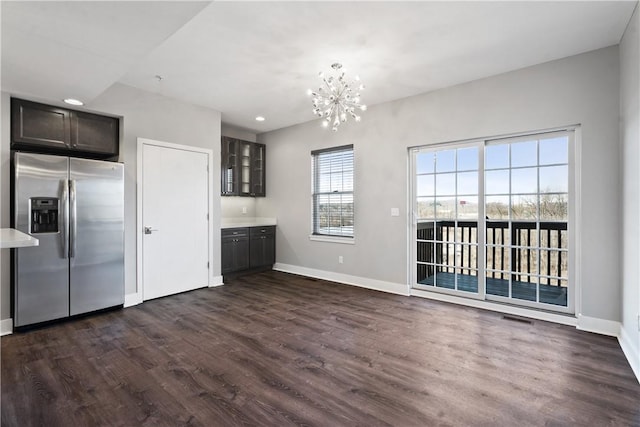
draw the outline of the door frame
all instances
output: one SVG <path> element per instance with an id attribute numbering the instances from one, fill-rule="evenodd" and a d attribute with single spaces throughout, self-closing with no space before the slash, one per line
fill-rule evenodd
<path id="1" fill-rule="evenodd" d="M 153 146 L 167 149 L 171 149 L 192 152 L 207 154 L 208 172 L 208 201 L 207 205 L 209 214 L 207 243 L 208 241 L 208 256 L 209 268 L 207 278 L 207 286 L 211 286 L 213 277 L 212 274 L 214 264 L 213 261 L 213 223 L 212 219 L 213 205 L 213 150 L 197 147 L 137 137 L 137 168 L 136 191 L 136 273 L 136 291 L 139 303 L 144 301 L 143 272 L 143 241 L 142 236 L 144 224 L 143 223 L 143 167 L 144 163 L 143 154 L 145 145 Z"/>

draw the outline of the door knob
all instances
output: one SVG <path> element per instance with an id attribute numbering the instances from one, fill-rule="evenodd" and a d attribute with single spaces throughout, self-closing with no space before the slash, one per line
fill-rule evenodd
<path id="1" fill-rule="evenodd" d="M 152 234 L 153 231 L 159 231 L 156 229 L 152 229 L 152 227 L 149 227 L 145 226 L 144 229 L 144 234 Z"/>

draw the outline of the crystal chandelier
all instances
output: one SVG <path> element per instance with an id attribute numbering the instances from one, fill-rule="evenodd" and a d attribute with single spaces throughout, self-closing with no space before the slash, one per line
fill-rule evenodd
<path id="1" fill-rule="evenodd" d="M 364 85 L 360 83 L 358 75 L 354 79 L 354 81 L 348 82 L 345 76 L 345 72 L 342 68 L 342 63 L 335 63 L 330 66 L 334 70 L 333 75 L 326 77 L 323 72 L 318 73 L 324 84 L 316 91 L 309 89 L 308 94 L 313 97 L 313 113 L 319 117 L 325 118 L 322 123 L 325 128 L 332 124 L 332 130 L 337 131 L 340 124 L 346 121 L 349 115 L 356 121 L 360 121 L 361 117 L 355 113 L 356 109 L 363 111 L 367 109 L 366 105 L 360 103 L 360 91 L 364 89 Z"/>

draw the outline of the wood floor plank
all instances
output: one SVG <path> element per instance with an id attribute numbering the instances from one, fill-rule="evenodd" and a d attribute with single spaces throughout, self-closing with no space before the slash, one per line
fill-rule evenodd
<path id="1" fill-rule="evenodd" d="M 222 287 L 203 289 L 146 302 L 141 305 L 66 322 L 1 338 L 1 426 L 290 426 L 532 426 L 601 425 L 640 426 L 640 387 L 615 339 L 540 321 L 529 324 L 505 320 L 497 313 L 417 298 L 399 296 L 278 272 L 266 272 L 234 279 Z"/>

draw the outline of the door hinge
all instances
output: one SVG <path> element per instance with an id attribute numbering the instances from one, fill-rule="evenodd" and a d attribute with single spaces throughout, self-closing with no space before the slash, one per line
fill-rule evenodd
<path id="1" fill-rule="evenodd" d="M 210 267 L 210 263 L 208 261 L 207 263 L 207 269 L 211 268 Z"/>
<path id="2" fill-rule="evenodd" d="M 209 213 L 206 214 L 207 222 L 209 219 Z"/>

